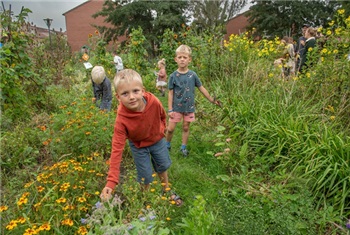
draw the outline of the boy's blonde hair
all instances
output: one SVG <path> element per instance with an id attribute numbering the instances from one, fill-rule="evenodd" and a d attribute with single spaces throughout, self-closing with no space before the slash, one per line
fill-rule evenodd
<path id="1" fill-rule="evenodd" d="M 192 52 L 192 51 L 190 47 L 186 45 L 181 45 L 176 49 L 175 53 L 177 54 L 180 53 L 185 53 L 189 55 L 190 57 Z"/>
<path id="2" fill-rule="evenodd" d="M 98 85 L 102 83 L 106 75 L 105 72 L 104 68 L 101 66 L 96 66 L 92 69 L 91 73 L 92 79 L 94 83 L 98 84 Z"/>
<path id="3" fill-rule="evenodd" d="M 135 71 L 131 69 L 124 69 L 117 73 L 114 79 L 114 87 L 116 92 L 117 92 L 118 86 L 122 83 L 129 83 L 133 81 L 135 81 L 139 82 L 142 87 L 143 85 L 143 84 L 141 76 Z"/>

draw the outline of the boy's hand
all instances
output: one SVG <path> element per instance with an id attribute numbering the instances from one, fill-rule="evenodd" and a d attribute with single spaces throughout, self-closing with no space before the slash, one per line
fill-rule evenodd
<path id="1" fill-rule="evenodd" d="M 105 187 L 102 191 L 100 195 L 100 197 L 103 202 L 106 201 L 110 200 L 112 197 L 112 192 L 113 190 L 111 188 L 107 187 Z"/>
<path id="2" fill-rule="evenodd" d="M 213 99 L 213 103 L 220 107 L 221 109 L 222 107 L 222 103 L 218 100 L 217 99 L 215 95 L 214 95 Z"/>
<path id="3" fill-rule="evenodd" d="M 222 103 L 218 100 L 214 100 L 214 103 L 221 108 L 222 108 Z"/>

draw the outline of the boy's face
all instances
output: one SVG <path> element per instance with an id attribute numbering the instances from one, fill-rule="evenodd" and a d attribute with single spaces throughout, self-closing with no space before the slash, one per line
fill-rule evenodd
<path id="1" fill-rule="evenodd" d="M 145 104 L 142 98 L 145 91 L 143 86 L 137 81 L 132 81 L 129 83 L 123 83 L 119 84 L 116 95 L 119 102 L 121 102 L 124 106 L 130 110 L 135 112 L 139 112 L 143 110 L 145 106 Z"/>
<path id="2" fill-rule="evenodd" d="M 188 53 L 177 53 L 175 59 L 176 63 L 177 63 L 179 68 L 187 68 L 189 64 L 191 61 L 191 55 L 190 57 Z"/>

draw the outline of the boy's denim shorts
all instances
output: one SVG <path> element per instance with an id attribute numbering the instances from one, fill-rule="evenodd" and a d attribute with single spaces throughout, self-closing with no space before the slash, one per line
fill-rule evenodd
<path id="1" fill-rule="evenodd" d="M 154 171 L 158 173 L 165 172 L 170 166 L 172 162 L 171 161 L 168 150 L 166 146 L 166 141 L 164 137 L 161 140 L 154 144 L 150 146 L 141 148 L 137 148 L 130 140 L 129 145 L 133 156 L 137 171 L 137 181 L 143 184 L 147 184 L 152 183 L 153 179 L 152 175 Z M 153 170 L 152 168 L 153 165 Z"/>

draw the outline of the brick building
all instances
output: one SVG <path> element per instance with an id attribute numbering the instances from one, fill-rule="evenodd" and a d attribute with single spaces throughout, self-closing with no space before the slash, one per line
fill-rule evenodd
<path id="1" fill-rule="evenodd" d="M 229 20 L 228 21 L 226 25 L 226 34 L 224 38 L 226 40 L 228 40 L 230 35 L 233 34 L 234 34 L 238 35 L 243 33 L 246 32 L 246 28 L 249 24 L 248 19 L 249 18 L 245 16 L 246 11 L 234 17 Z"/>
<path id="2" fill-rule="evenodd" d="M 72 52 L 79 51 L 84 45 L 88 45 L 89 34 L 95 35 L 96 28 L 92 25 L 103 26 L 111 26 L 104 22 L 104 18 L 100 16 L 96 18 L 93 18 L 92 15 L 102 10 L 104 1 L 100 0 L 89 0 L 62 14 L 65 16 L 66 28 L 67 39 L 68 43 L 71 48 Z"/>

